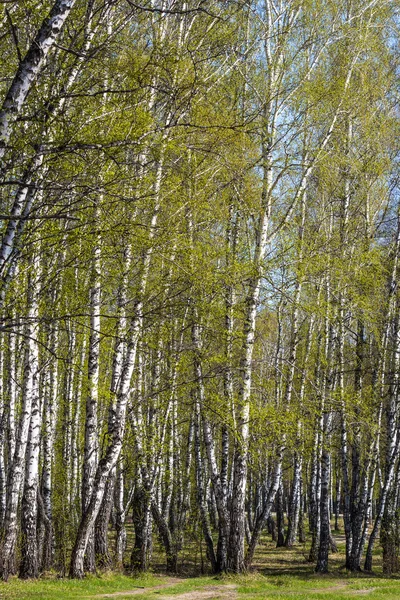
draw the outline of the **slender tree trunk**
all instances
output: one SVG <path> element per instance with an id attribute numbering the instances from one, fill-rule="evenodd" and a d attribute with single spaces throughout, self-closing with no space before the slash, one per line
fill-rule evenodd
<path id="1" fill-rule="evenodd" d="M 281 482 L 277 492 L 275 500 L 276 508 L 276 515 L 277 537 L 277 547 L 281 547 L 285 545 L 285 518 L 284 514 L 283 493 L 283 486 Z"/>
<path id="2" fill-rule="evenodd" d="M 328 560 L 330 545 L 330 540 L 331 536 L 330 527 L 329 494 L 331 459 L 329 444 L 331 421 L 332 418 L 331 413 L 325 414 L 324 425 L 324 432 L 326 433 L 324 441 L 324 446 L 322 454 L 321 469 L 321 493 L 320 504 L 321 524 L 317 563 L 315 571 L 319 573 L 324 573 L 328 572 Z"/>
<path id="3" fill-rule="evenodd" d="M 131 568 L 133 572 L 145 572 L 148 568 L 148 556 L 149 540 L 148 536 L 151 514 L 151 500 L 150 493 L 140 484 L 136 486 L 132 502 L 133 512 L 132 519 L 134 527 L 135 539 L 134 545 L 131 556 Z"/>
<path id="4" fill-rule="evenodd" d="M 321 400 L 319 400 L 320 403 L 321 417 L 316 418 L 315 427 L 313 449 L 311 461 L 311 471 L 309 497 L 309 526 L 312 538 L 308 559 L 310 563 L 316 561 L 319 544 L 321 520 L 320 506 L 321 488 L 321 457 L 323 418 L 322 413 L 323 408 Z M 320 358 L 318 358 L 318 365 L 317 369 L 319 372 L 320 366 Z"/>
<path id="5" fill-rule="evenodd" d="M 339 523 L 339 519 L 341 503 L 341 480 L 339 470 L 337 467 L 336 471 L 335 502 L 335 530 L 338 531 L 340 530 Z"/>
<path id="6" fill-rule="evenodd" d="M 301 454 L 296 452 L 295 455 L 294 466 L 294 470 L 291 493 L 289 501 L 288 520 L 288 524 L 287 533 L 285 541 L 285 545 L 288 547 L 292 547 L 295 543 L 298 529 L 300 506 L 300 484 L 302 469 L 302 458 Z"/>
<path id="7" fill-rule="evenodd" d="M 2 529 L 4 522 L 6 503 L 6 458 L 5 454 L 6 450 L 6 436 L 7 432 L 6 423 L 7 413 L 6 415 L 7 398 L 5 380 L 5 371 L 4 358 L 5 354 L 4 343 L 4 337 L 0 333 L 0 530 Z"/>
<path id="8" fill-rule="evenodd" d="M 304 501 L 305 495 L 303 492 L 303 481 L 301 478 L 300 483 L 300 491 L 299 514 L 299 521 L 298 530 L 299 542 L 303 545 L 306 541 L 306 537 L 304 523 L 305 503 Z"/>
<path id="9" fill-rule="evenodd" d="M 111 557 L 109 553 L 109 546 L 108 542 L 110 517 L 113 505 L 116 474 L 115 475 L 115 467 L 111 472 L 108 479 L 105 490 L 101 507 L 95 523 L 94 539 L 95 545 L 95 553 L 96 565 L 102 568 L 106 569 L 111 567 L 112 563 Z"/>
<path id="10" fill-rule="evenodd" d="M 126 515 L 130 503 L 129 499 L 126 508 L 124 505 L 124 474 L 122 465 L 120 461 L 117 467 L 116 483 L 115 490 L 115 506 L 116 510 L 115 523 L 116 534 L 115 547 L 115 563 L 116 567 L 121 569 L 123 566 L 124 553 L 126 548 L 127 538 L 127 534 L 125 525 Z"/>
<path id="11" fill-rule="evenodd" d="M 53 500 L 52 496 L 54 447 L 56 417 L 57 397 L 57 372 L 55 367 L 51 363 L 46 374 L 44 406 L 44 423 L 43 446 L 43 463 L 41 493 L 43 501 L 43 508 L 46 518 L 44 525 L 45 530 L 43 543 L 42 562 L 41 567 L 43 571 L 50 569 L 53 563 L 54 551 L 53 508 Z M 49 342 L 50 348 L 54 353 L 57 345 L 57 332 L 55 328 L 49 332 Z"/>
<path id="12" fill-rule="evenodd" d="M 26 452 L 25 478 L 21 509 L 21 531 L 22 535 L 21 558 L 19 573 L 21 578 L 37 578 L 39 571 L 38 538 L 37 533 L 38 511 L 37 499 L 39 491 L 39 459 L 41 424 L 41 413 L 38 376 L 39 365 L 38 344 L 36 338 L 38 334 L 38 325 L 33 328 L 29 352 L 30 367 L 31 371 L 30 393 L 32 397 L 31 402 L 31 414 Z M 36 258 L 33 267 L 33 275 L 31 279 L 33 312 L 31 317 L 34 321 L 38 319 L 38 267 Z"/>
<path id="13" fill-rule="evenodd" d="M 24 491 L 23 491 L 21 511 L 21 528 L 22 536 L 21 559 L 19 574 L 21 578 L 34 578 L 38 577 L 39 571 L 39 561 L 37 539 L 37 532 L 38 510 L 37 498 L 39 490 L 39 460 L 40 438 L 41 421 L 40 416 L 40 405 L 38 379 L 38 349 L 36 341 L 32 341 L 31 358 L 32 377 L 31 390 L 32 395 L 31 416 L 27 448 Z"/>
<path id="14" fill-rule="evenodd" d="M 195 433 L 194 437 L 196 468 L 196 478 L 197 498 L 204 537 L 206 545 L 207 557 L 211 564 L 212 569 L 214 573 L 217 572 L 217 565 L 209 519 L 209 515 L 205 498 L 204 479 L 204 468 L 201 453 L 200 430 L 200 408 L 197 402 L 197 413 L 195 417 L 195 424 L 194 429 Z"/>
<path id="15" fill-rule="evenodd" d="M 85 439 L 82 484 L 82 515 L 87 510 L 91 497 L 98 460 L 98 395 L 99 377 L 100 327 L 100 239 L 96 235 L 96 243 L 93 254 L 91 281 L 91 286 L 89 294 L 90 310 L 90 330 L 88 352 L 88 392 L 86 401 L 85 424 Z M 94 530 L 90 532 L 86 549 L 85 562 L 86 571 L 95 572 L 96 565 L 95 558 L 95 551 Z M 99 217 L 99 211 L 96 205 L 95 214 L 95 224 Z"/>

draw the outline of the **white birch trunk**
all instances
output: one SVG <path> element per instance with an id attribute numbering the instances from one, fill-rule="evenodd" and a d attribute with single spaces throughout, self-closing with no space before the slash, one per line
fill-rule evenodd
<path id="1" fill-rule="evenodd" d="M 4 361 L 5 350 L 4 345 L 4 336 L 0 333 L 0 530 L 3 526 L 5 513 L 6 499 L 6 475 L 5 450 L 6 446 L 5 442 L 6 428 L 6 417 L 7 419 L 6 409 L 7 401 L 6 403 Z"/>
<path id="2" fill-rule="evenodd" d="M 88 390 L 85 411 L 85 438 L 82 483 L 82 515 L 87 510 L 91 497 L 98 461 L 98 398 L 100 338 L 100 296 L 101 292 L 100 285 L 100 240 L 97 236 L 92 261 L 91 286 L 89 293 L 90 317 L 90 330 L 88 352 Z M 94 531 L 91 530 L 86 551 L 86 569 L 90 572 L 95 572 L 95 558 Z M 96 207 L 94 220 L 98 227 L 99 211 Z"/>
<path id="3" fill-rule="evenodd" d="M 34 193 L 35 184 L 33 184 L 33 178 L 37 171 L 41 166 L 43 162 L 43 154 L 38 153 L 34 158 L 30 167 L 23 176 L 24 185 L 18 189 L 11 210 L 5 233 L 2 238 L 0 250 L 0 272 L 2 275 L 6 265 L 9 261 L 14 247 L 14 241 L 19 223 L 22 216 L 26 209 L 27 204 Z"/>
<path id="4" fill-rule="evenodd" d="M 25 465 L 25 457 L 30 429 L 31 418 L 33 410 L 36 414 L 32 428 L 33 442 L 30 446 L 33 453 L 32 468 L 28 481 L 35 487 L 35 467 L 36 463 L 35 454 L 35 437 L 38 433 L 37 417 L 39 413 L 37 393 L 37 345 L 34 339 L 35 331 L 32 323 L 37 316 L 37 300 L 35 291 L 28 285 L 28 304 L 27 323 L 24 334 L 26 342 L 24 364 L 24 377 L 22 393 L 22 405 L 14 453 L 11 459 L 7 483 L 8 492 L 4 525 L 4 536 L 1 542 L 0 553 L 0 575 L 6 581 L 10 574 L 14 574 L 15 566 L 15 555 L 18 531 L 18 506 Z M 34 511 L 36 499 L 34 505 Z"/>
<path id="5" fill-rule="evenodd" d="M 31 415 L 26 453 L 25 478 L 21 510 L 21 530 L 22 534 L 21 561 L 19 572 L 21 578 L 37 578 L 39 571 L 39 563 L 37 537 L 38 507 L 37 503 L 39 480 L 39 460 L 41 425 L 41 405 L 39 393 L 39 350 L 37 340 L 38 332 L 38 324 L 33 324 L 30 342 L 30 361 L 31 375 L 30 392 L 32 396 L 31 405 Z M 33 274 L 30 279 L 33 309 L 31 318 L 34 322 L 38 320 L 38 279 L 40 275 L 39 264 L 39 256 L 35 257 L 32 267 Z"/>
<path id="6" fill-rule="evenodd" d="M 13 81 L 4 98 L 0 112 L 0 159 L 4 156 L 16 117 L 21 110 L 28 94 L 44 65 L 50 50 L 54 45 L 60 34 L 76 0 L 56 0 L 49 14 L 44 20 L 33 41 L 25 57 L 20 63 Z"/>
<path id="7" fill-rule="evenodd" d="M 45 528 L 45 533 L 43 542 L 42 569 L 47 571 L 52 565 L 54 552 L 53 515 L 53 501 L 52 497 L 53 487 L 53 470 L 54 452 L 55 430 L 57 418 L 58 383 L 57 376 L 57 367 L 51 363 L 46 374 L 44 408 L 43 460 L 42 487 L 43 507 L 46 519 L 44 524 Z M 58 331 L 55 326 L 49 333 L 49 339 L 50 349 L 55 353 L 58 343 Z"/>
<path id="8" fill-rule="evenodd" d="M 8 460 L 11 465 L 15 451 L 16 437 L 16 398 L 17 394 L 16 387 L 17 378 L 16 367 L 17 343 L 17 335 L 14 333 L 10 333 L 8 339 L 8 346 L 7 350 L 8 360 L 8 370 L 7 393 L 8 399 L 7 431 Z"/>

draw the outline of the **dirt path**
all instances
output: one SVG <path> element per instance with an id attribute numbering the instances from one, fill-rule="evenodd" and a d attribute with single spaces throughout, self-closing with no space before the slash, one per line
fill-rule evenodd
<path id="1" fill-rule="evenodd" d="M 180 594 L 171 596 L 167 595 L 160 596 L 160 600 L 236 600 L 237 598 L 236 586 L 230 584 L 228 585 L 219 585 L 205 586 L 200 590 L 194 590 Z"/>
<path id="2" fill-rule="evenodd" d="M 97 598 L 113 598 L 155 593 L 158 600 L 237 600 L 238 596 L 237 592 L 236 585 L 232 584 L 210 585 L 202 587 L 201 589 L 188 591 L 172 595 L 161 593 L 178 584 L 184 583 L 186 579 L 170 578 L 164 583 L 156 586 L 148 587 L 139 587 L 131 590 L 123 591 L 107 594 L 98 595 Z M 375 591 L 374 587 L 362 589 L 348 589 L 348 583 L 344 581 L 327 587 L 315 587 L 304 590 L 310 593 L 320 593 L 320 594 L 345 591 L 349 594 L 356 596 L 367 595 Z M 273 597 L 278 594 L 282 594 L 282 590 L 269 590 L 268 595 Z M 285 590 L 285 594 L 289 595 L 298 593 L 301 591 L 291 590 Z"/>
<path id="3" fill-rule="evenodd" d="M 183 583 L 185 580 L 181 578 L 169 578 L 165 583 L 155 586 L 150 587 L 138 586 L 131 590 L 115 592 L 114 593 L 102 594 L 95 596 L 97 598 L 112 598 L 122 596 L 132 596 L 155 591 L 166 589 L 173 586 L 177 584 Z"/>
<path id="4" fill-rule="evenodd" d="M 328 592 L 345 591 L 349 594 L 356 595 L 366 595 L 373 592 L 376 588 L 372 587 L 370 588 L 358 589 L 354 589 L 348 588 L 348 582 L 343 581 L 328 587 L 311 588 L 306 591 L 321 593 Z"/>
<path id="5" fill-rule="evenodd" d="M 322 595 L 326 593 L 342 592 L 346 592 L 347 595 L 352 595 L 356 596 L 363 595 L 367 595 L 375 591 L 377 588 L 373 587 L 369 588 L 357 589 L 351 589 L 348 582 L 343 581 L 333 585 L 326 587 L 301 588 L 297 590 L 281 590 L 268 590 L 267 595 L 272 597 L 278 595 L 284 594 L 288 596 L 295 594 L 317 593 Z M 173 600 L 171 596 L 168 600 Z M 179 595 L 178 598 L 182 598 Z"/>
<path id="6" fill-rule="evenodd" d="M 185 582 L 185 579 L 174 578 L 170 578 L 164 583 L 156 586 L 148 587 L 140 587 L 130 590 L 98 595 L 97 598 L 114 598 L 152 593 L 157 593 L 156 597 L 160 600 L 236 600 L 237 596 L 235 584 L 205 586 L 198 590 L 187 591 L 180 594 L 169 595 L 159 594 L 163 590 L 167 591 L 171 587 Z"/>
<path id="7" fill-rule="evenodd" d="M 150 594 L 154 593 L 157 600 L 238 600 L 237 586 L 233 584 L 207 585 L 200 588 L 175 594 L 168 594 L 168 589 L 178 584 L 184 584 L 186 580 L 182 578 L 169 578 L 161 584 L 149 587 L 140 586 L 130 590 L 98 595 L 95 598 L 113 598 L 133 596 L 143 594 Z M 375 587 L 360 589 L 349 589 L 347 581 L 340 581 L 327 587 L 313 587 L 306 590 L 283 590 L 288 596 L 302 592 L 317 593 L 322 595 L 326 593 L 339 592 L 344 592 L 355 597 L 360 596 L 367 595 L 375 591 Z M 268 596 L 282 595 L 283 589 L 278 590 L 268 590 Z"/>

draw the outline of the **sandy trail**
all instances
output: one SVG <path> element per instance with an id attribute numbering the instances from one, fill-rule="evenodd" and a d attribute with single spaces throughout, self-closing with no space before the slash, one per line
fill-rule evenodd
<path id="1" fill-rule="evenodd" d="M 165 583 L 150 587 L 137 587 L 131 590 L 124 591 L 120 591 L 112 593 L 97 595 L 96 598 L 114 598 L 139 595 L 144 593 L 148 594 L 155 593 L 158 600 L 237 600 L 236 585 L 219 585 L 205 586 L 198 590 L 187 591 L 180 594 L 169 595 L 159 594 L 159 592 L 165 591 L 177 584 L 184 583 L 186 579 L 173 578 L 169 578 Z"/>
<path id="2" fill-rule="evenodd" d="M 141 594 L 154 592 L 160 590 L 166 589 L 180 583 L 183 583 L 185 580 L 181 578 L 169 578 L 165 583 L 155 586 L 150 587 L 138 586 L 131 590 L 117 592 L 97 595 L 96 598 L 112 598 L 120 596 L 132 596 Z"/>
<path id="3" fill-rule="evenodd" d="M 154 594 L 158 600 L 238 600 L 237 586 L 233 584 L 210 585 L 205 586 L 198 590 L 193 590 L 171 595 L 162 593 L 167 592 L 169 588 L 181 583 L 185 583 L 185 579 L 179 578 L 170 578 L 162 584 L 150 587 L 137 587 L 130 590 L 98 595 L 97 598 L 114 598 L 132 596 L 143 594 Z M 336 592 L 345 592 L 353 596 L 367 595 L 375 591 L 374 587 L 362 589 L 349 589 L 346 580 L 327 587 L 314 587 L 303 591 L 322 594 Z M 283 590 L 268 590 L 268 596 L 274 596 L 278 594 L 282 594 Z M 285 590 L 284 593 L 288 595 L 299 593 L 303 590 Z"/>

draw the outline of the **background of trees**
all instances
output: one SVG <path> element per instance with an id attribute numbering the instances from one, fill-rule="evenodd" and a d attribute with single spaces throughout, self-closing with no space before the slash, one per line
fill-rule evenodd
<path id="1" fill-rule="evenodd" d="M 151 563 L 153 535 L 160 536 L 169 570 L 176 571 L 179 554 L 195 540 L 203 540 L 211 570 L 240 572 L 250 567 L 262 532 L 267 526 L 282 546 L 305 541 L 305 518 L 309 519 L 310 560 L 324 573 L 334 544 L 329 519 L 343 513 L 348 570 L 372 569 L 372 550 L 380 539 L 386 572 L 399 570 L 399 414 L 400 306 L 397 286 L 400 248 L 398 177 L 398 16 L 396 4 L 384 0 L 319 2 L 283 0 L 259 2 L 76 0 L 49 2 L 6 2 L 1 9 L 0 140 L 1 168 L 0 327 L 0 572 L 4 579 L 14 572 L 29 578 L 51 568 L 76 576 L 129 560 L 132 571 L 146 570 Z M 133 547 L 126 547 L 126 520 L 134 525 Z"/>

